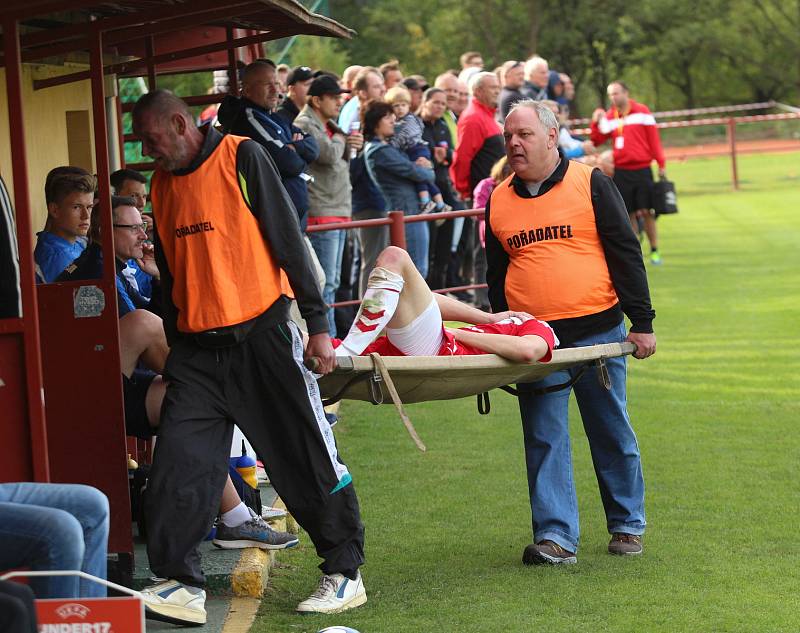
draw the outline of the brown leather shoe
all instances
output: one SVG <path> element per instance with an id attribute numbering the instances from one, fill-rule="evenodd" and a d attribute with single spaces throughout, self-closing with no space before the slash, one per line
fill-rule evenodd
<path id="1" fill-rule="evenodd" d="M 607 549 L 610 554 L 630 556 L 631 555 L 640 555 L 643 551 L 642 536 L 624 533 L 613 533 Z"/>
<path id="2" fill-rule="evenodd" d="M 528 545 L 524 551 L 523 556 L 523 564 L 528 565 L 548 565 L 575 564 L 577 561 L 576 554 L 565 549 L 553 541 L 548 540 L 544 540 L 537 543 Z"/>

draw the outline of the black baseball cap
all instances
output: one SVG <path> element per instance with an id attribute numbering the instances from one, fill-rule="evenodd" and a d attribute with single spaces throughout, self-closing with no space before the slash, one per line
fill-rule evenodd
<path id="1" fill-rule="evenodd" d="M 423 91 L 424 89 L 417 80 L 411 77 L 403 79 L 402 84 L 409 90 L 418 90 Z"/>
<path id="2" fill-rule="evenodd" d="M 312 69 L 306 66 L 297 66 L 288 73 L 286 84 L 288 85 L 292 85 L 300 81 L 305 81 L 313 78 L 313 73 Z"/>
<path id="3" fill-rule="evenodd" d="M 341 88 L 337 80 L 331 75 L 324 74 L 315 78 L 309 87 L 308 96 L 316 96 L 320 97 L 326 95 L 338 95 L 344 93 L 350 93 L 350 90 L 344 89 Z"/>

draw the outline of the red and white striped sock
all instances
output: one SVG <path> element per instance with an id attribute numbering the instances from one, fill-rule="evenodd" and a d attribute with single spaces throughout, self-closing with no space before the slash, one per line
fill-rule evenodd
<path id="1" fill-rule="evenodd" d="M 391 271 L 381 267 L 376 267 L 370 274 L 367 287 L 356 317 L 347 335 L 336 349 L 337 356 L 358 356 L 377 338 L 390 321 L 396 310 L 404 283 L 403 277 Z"/>

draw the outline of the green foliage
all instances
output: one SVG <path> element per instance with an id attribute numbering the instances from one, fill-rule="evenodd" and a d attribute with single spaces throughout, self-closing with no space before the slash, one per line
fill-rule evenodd
<path id="1" fill-rule="evenodd" d="M 518 409 L 512 396 L 493 391 L 491 415 L 478 417 L 473 399 L 408 406 L 409 413 L 429 450 L 423 454 L 414 449 L 392 407 L 345 401 L 336 430 L 338 445 L 354 476 L 366 528 L 365 607 L 333 616 L 297 616 L 292 609 L 316 587 L 319 561 L 305 533 L 298 548 L 281 554 L 252 633 L 314 633 L 327 625 L 347 625 L 361 631 L 402 633 L 560 632 L 795 631 L 800 605 L 796 592 L 800 550 L 796 536 L 797 483 L 800 364 L 796 350 L 800 301 L 796 290 L 800 256 L 796 211 L 800 206 L 800 154 L 740 157 L 741 192 L 731 193 L 727 159 L 709 159 L 670 164 L 670 174 L 678 186 L 681 214 L 659 219 L 664 266 L 649 269 L 660 350 L 651 360 L 629 362 L 629 407 L 641 448 L 646 481 L 648 528 L 643 556 L 629 561 L 605 553 L 608 536 L 588 446 L 573 402 L 570 410 L 574 466 L 582 529 L 579 563 L 569 569 L 528 568 L 521 565 L 521 552 L 532 536 Z"/>
<path id="2" fill-rule="evenodd" d="M 269 43 L 266 54 L 277 63 L 285 63 L 291 66 L 306 65 L 316 69 L 323 69 L 332 71 L 338 74 L 348 65 L 348 56 L 339 40 L 324 37 L 304 36 L 297 36 L 293 41 L 285 57 L 280 57 L 290 40 L 286 39 Z"/>
<path id="3" fill-rule="evenodd" d="M 578 88 L 579 111 L 586 113 L 605 100 L 605 85 L 614 78 L 628 79 L 637 97 L 658 109 L 777 99 L 791 102 L 800 99 L 800 4 L 778 0 L 712 0 L 699 4 L 691 0 L 626 2 L 622 0 L 445 0 L 427 4 L 415 0 L 345 0 L 333 3 L 331 16 L 359 32 L 353 40 L 341 44 L 349 63 L 377 65 L 392 58 L 400 59 L 407 74 L 422 73 L 430 80 L 445 69 L 457 67 L 460 53 L 473 49 L 481 51 L 490 69 L 509 59 L 524 59 L 536 51 L 551 62 L 551 67 L 571 74 Z"/>

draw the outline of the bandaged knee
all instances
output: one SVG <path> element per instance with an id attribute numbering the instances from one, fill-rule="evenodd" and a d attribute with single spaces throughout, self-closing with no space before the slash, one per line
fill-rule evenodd
<path id="1" fill-rule="evenodd" d="M 361 354 L 372 342 L 376 340 L 392 318 L 397 308 L 404 283 L 403 276 L 381 267 L 377 267 L 372 270 L 368 279 L 367 287 L 356 317 L 347 335 L 335 352 L 339 356 L 356 356 Z"/>

